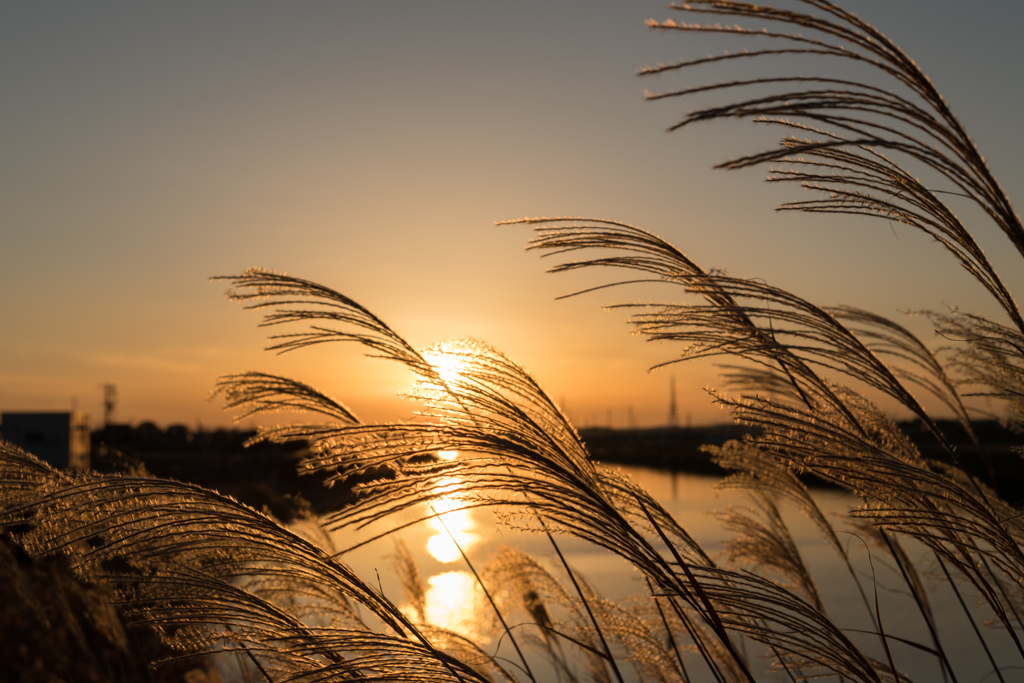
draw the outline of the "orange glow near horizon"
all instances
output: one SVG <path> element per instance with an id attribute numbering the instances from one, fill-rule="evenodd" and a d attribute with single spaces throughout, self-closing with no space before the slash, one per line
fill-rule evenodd
<path id="1" fill-rule="evenodd" d="M 471 3 L 404 3 L 397 24 L 390 3 L 137 5 L 131 12 L 106 13 L 82 2 L 70 14 L 23 2 L 0 23 L 6 39 L 0 74 L 5 84 L 3 246 L 0 252 L 0 315 L 8 324 L 0 341 L 0 412 L 81 410 L 101 425 L 103 383 L 119 388 L 114 423 L 231 427 L 220 401 L 206 401 L 218 375 L 260 371 L 298 379 L 346 403 L 364 422 L 407 420 L 420 406 L 397 396 L 411 386 L 407 368 L 365 357 L 358 345 L 325 344 L 278 356 L 262 351 L 268 342 L 258 314 L 223 299 L 225 284 L 207 279 L 258 265 L 290 273 L 353 297 L 417 347 L 469 336 L 492 345 L 531 373 L 578 427 L 651 428 L 667 425 L 669 373 L 676 373 L 678 421 L 699 426 L 730 421 L 703 388 L 721 386 L 710 360 L 647 371 L 678 356 L 681 346 L 631 337 L 627 310 L 601 307 L 631 301 L 678 302 L 683 295 L 659 286 L 603 290 L 560 302 L 555 297 L 617 280 L 612 272 L 578 271 L 549 276 L 537 253 L 524 253 L 531 228 L 493 222 L 530 216 L 591 216 L 627 222 L 660 234 L 705 267 L 763 279 L 823 305 L 842 303 L 883 313 L 956 307 L 998 319 L 1002 314 L 988 293 L 925 235 L 845 228 L 843 222 L 772 210 L 794 196 L 762 181 L 760 173 L 722 174 L 709 169 L 725 158 L 774 146 L 776 133 L 737 122 L 728 132 L 663 132 L 680 114 L 669 101 L 644 103 L 635 69 L 679 56 L 686 44 L 643 25 L 666 3 Z M 902 46 L 944 83 L 943 93 L 980 144 L 994 173 L 1011 191 L 1023 185 L 1015 109 L 995 85 L 1016 83 L 1013 59 L 1001 59 L 1021 3 L 989 3 L 984 12 L 949 2 L 918 39 L 910 29 Z M 982 244 L 1010 290 L 1024 291 L 1024 271 L 994 233 Z M 877 26 L 899 25 L 912 3 L 894 2 L 872 8 Z M 948 50 L 958 35 L 983 30 L 996 37 L 964 50 Z M 456 382 L 462 369 L 457 354 L 436 359 L 441 378 Z M 282 413 L 245 420 L 245 429 L 305 417 Z M 705 66 L 710 84 L 731 73 L 724 62 Z M 923 317 L 908 324 L 928 341 L 933 334 Z"/>

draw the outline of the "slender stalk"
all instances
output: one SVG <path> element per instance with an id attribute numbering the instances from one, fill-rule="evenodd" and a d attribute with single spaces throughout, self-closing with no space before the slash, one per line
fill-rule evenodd
<path id="1" fill-rule="evenodd" d="M 952 668 L 941 642 L 931 615 L 925 606 L 923 596 L 919 595 L 916 583 L 912 582 L 908 574 L 908 569 L 904 565 L 905 558 L 903 553 L 898 551 L 884 529 L 878 529 L 879 533 L 886 544 L 901 573 L 903 579 L 911 593 L 929 631 L 932 641 L 940 655 L 940 663 L 942 667 L 952 677 L 953 683 L 958 683 L 955 673 Z"/>
<path id="2" fill-rule="evenodd" d="M 704 607 L 709 621 L 722 643 L 726 648 L 747 679 L 753 683 L 754 680 L 745 663 L 735 649 L 714 607 L 700 584 L 690 570 L 688 565 L 683 559 L 649 511 L 641 499 L 637 496 L 636 501 L 656 531 L 675 558 L 680 567 L 686 575 L 688 581 Z"/>
<path id="3" fill-rule="evenodd" d="M 620 683 L 624 683 L 624 680 L 602 630 L 590 606 L 589 601 L 578 583 L 573 571 L 569 566 L 562 552 L 549 531 L 545 528 L 545 533 L 552 545 L 571 581 L 577 593 L 581 599 L 584 607 L 606 654 L 616 678 Z"/>
<path id="4" fill-rule="evenodd" d="M 676 657 L 684 683 L 689 683 L 689 679 L 683 659 L 677 643 L 670 626 L 649 578 L 645 577 L 648 589 L 651 595 L 666 633 L 668 641 Z"/>
<path id="5" fill-rule="evenodd" d="M 985 640 L 973 618 L 969 609 L 966 604 L 956 583 L 950 574 L 940 555 L 935 553 L 936 559 L 946 579 L 948 584 L 952 589 L 968 621 L 1000 682 L 1005 683 L 1004 679 Z"/>
<path id="6" fill-rule="evenodd" d="M 881 617 L 878 599 L 877 584 L 876 582 L 874 594 L 875 607 L 877 614 L 877 621 L 883 647 L 892 673 L 896 683 L 899 683 L 900 679 L 895 666 L 883 627 L 883 621 Z M 872 566 L 872 574 L 874 575 L 873 561 L 868 556 Z"/>
<path id="7" fill-rule="evenodd" d="M 713 656 L 712 656 L 702 638 L 690 621 L 689 617 L 678 604 L 674 596 L 666 596 L 677 616 L 684 625 L 688 634 L 702 656 L 709 669 L 712 673 L 718 683 L 725 683 L 725 678 Z"/>
<path id="8" fill-rule="evenodd" d="M 460 554 L 484 592 L 496 616 L 497 616 L 514 647 L 530 680 L 536 683 L 536 679 L 531 669 L 527 660 L 489 591 L 463 549 L 447 526 L 443 519 L 443 516 L 438 514 L 431 505 L 431 509 L 459 551 Z"/>

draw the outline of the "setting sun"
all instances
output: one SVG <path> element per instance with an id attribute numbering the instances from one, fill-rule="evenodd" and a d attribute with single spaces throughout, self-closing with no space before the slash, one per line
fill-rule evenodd
<path id="1" fill-rule="evenodd" d="M 463 379 L 463 373 L 466 368 L 466 363 L 458 353 L 445 349 L 441 346 L 436 349 L 424 353 L 424 357 L 429 361 L 440 377 L 445 383 L 457 382 Z"/>

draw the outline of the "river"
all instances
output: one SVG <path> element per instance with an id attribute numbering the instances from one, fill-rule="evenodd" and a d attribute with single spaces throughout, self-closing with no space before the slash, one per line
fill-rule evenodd
<path id="1" fill-rule="evenodd" d="M 474 567 L 481 567 L 503 546 L 515 547 L 535 557 L 554 574 L 565 578 L 549 540 L 542 534 L 521 532 L 497 525 L 494 513 L 487 510 L 455 510 L 459 503 L 445 500 L 434 507 L 443 516 L 447 530 L 434 519 L 393 534 L 404 542 L 420 570 L 425 583 L 428 620 L 463 633 L 482 643 L 484 650 L 515 660 L 508 639 L 479 631 L 473 612 L 484 608 L 473 575 L 452 538 L 458 542 Z M 704 548 L 712 557 L 722 554 L 728 534 L 710 512 L 750 504 L 743 492 L 716 490 L 717 478 L 622 466 L 619 470 L 649 491 Z M 807 567 L 815 578 L 829 615 L 869 655 L 883 661 L 887 658 L 876 636 L 856 634 L 852 629 L 871 630 L 872 623 L 866 607 L 841 559 L 826 543 L 817 528 L 793 507 L 781 506 L 782 511 Z M 870 551 L 858 536 L 840 533 L 872 603 L 876 595 L 886 634 L 931 645 L 926 627 L 899 574 L 876 548 Z M 961 683 L 997 680 L 952 592 L 941 582 L 927 580 L 941 639 Z M 646 592 L 642 576 L 623 560 L 587 542 L 560 535 L 558 543 L 572 569 L 607 599 L 618 600 Z M 404 601 L 403 590 L 389 559 L 395 545 L 389 537 L 346 553 L 342 559 L 399 605 Z M 895 641 L 889 645 L 897 667 L 916 681 L 942 681 L 941 671 L 934 657 Z M 1005 681 L 1024 681 L 1020 659 L 1004 631 L 985 627 L 981 630 L 1004 670 Z M 846 515 L 856 501 L 838 490 L 820 489 L 811 493 L 828 518 Z M 755 646 L 746 645 L 758 681 L 789 681 L 787 674 L 768 671 Z M 347 548 L 388 528 L 380 525 L 360 532 L 334 532 L 333 539 L 339 548 Z M 694 683 L 714 680 L 694 654 L 686 659 Z M 934 569 L 925 550 L 909 541 L 905 546 L 924 572 Z M 538 681 L 557 681 L 554 671 L 532 661 Z M 992 617 L 988 609 L 976 608 L 975 617 L 979 622 Z M 976 607 L 974 592 L 964 587 L 969 606 Z M 622 673 L 637 680 L 627 664 Z M 409 511 L 408 520 L 427 511 Z"/>

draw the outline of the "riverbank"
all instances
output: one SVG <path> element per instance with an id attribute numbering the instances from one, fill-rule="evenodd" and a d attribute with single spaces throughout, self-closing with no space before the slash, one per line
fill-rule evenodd
<path id="1" fill-rule="evenodd" d="M 98 470 L 140 473 L 190 482 L 214 489 L 286 521 L 307 509 L 320 515 L 345 505 L 352 499 L 350 488 L 355 479 L 329 489 L 320 476 L 299 474 L 298 465 L 307 451 L 305 444 L 259 444 L 246 449 L 243 444 L 255 433 L 233 430 L 202 439 L 169 438 L 123 439 L 118 448 L 99 439 L 94 448 L 94 465 Z M 590 427 L 579 432 L 594 460 L 609 465 L 627 465 L 688 474 L 722 476 L 726 474 L 702 448 L 707 445 L 721 445 L 732 439 L 741 439 L 752 431 L 736 425 L 716 425 L 690 428 L 611 429 Z M 986 448 L 979 451 L 959 424 L 942 422 L 940 426 L 970 472 L 995 488 L 1005 500 L 1014 504 L 1024 503 L 1024 468 L 1019 451 L 1020 436 L 995 421 L 979 421 L 973 427 Z M 926 458 L 948 464 L 951 460 L 934 437 L 919 423 L 909 422 L 900 425 Z M 383 469 L 361 479 L 388 478 L 393 473 Z M 822 486 L 823 482 L 807 479 L 809 486 Z"/>

